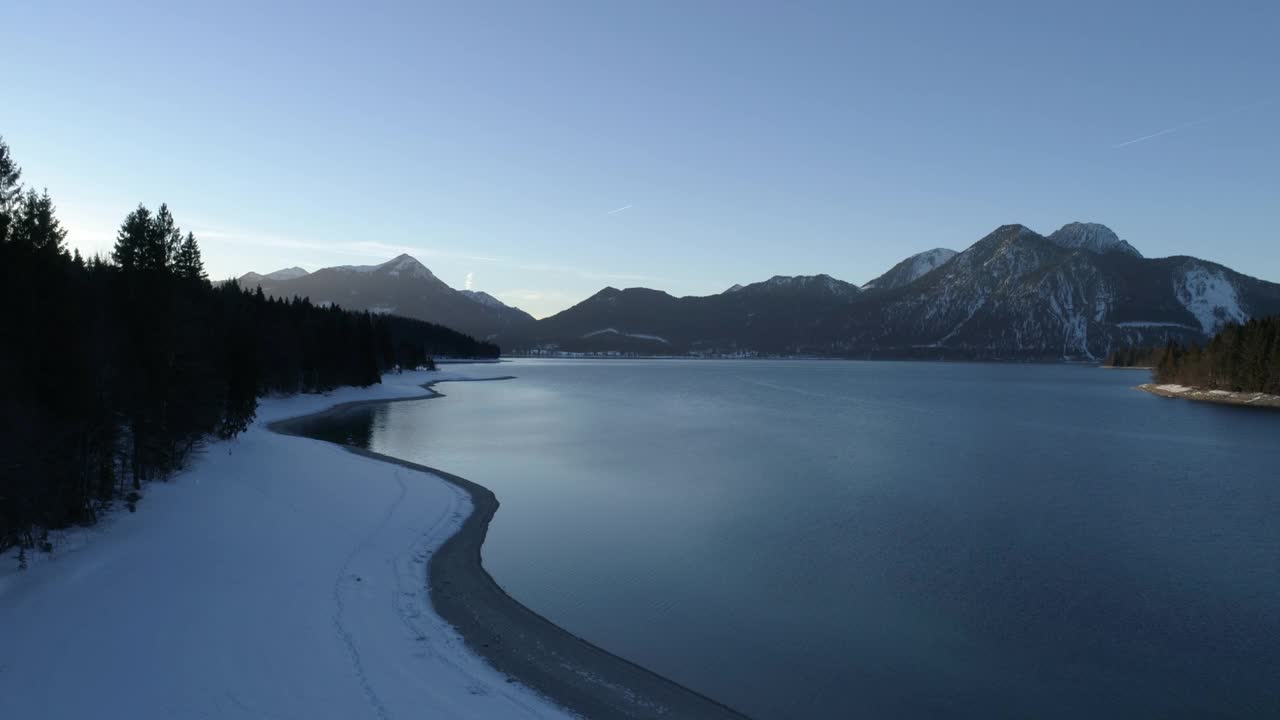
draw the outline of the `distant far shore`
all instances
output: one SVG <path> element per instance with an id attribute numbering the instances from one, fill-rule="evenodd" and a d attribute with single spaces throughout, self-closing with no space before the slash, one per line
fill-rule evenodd
<path id="1" fill-rule="evenodd" d="M 1164 397 L 1185 399 L 1231 405 L 1255 407 L 1280 408 L 1280 395 L 1275 395 L 1252 392 L 1235 392 L 1220 390 L 1208 390 L 1181 385 L 1149 383 L 1137 386 L 1140 390 Z"/>

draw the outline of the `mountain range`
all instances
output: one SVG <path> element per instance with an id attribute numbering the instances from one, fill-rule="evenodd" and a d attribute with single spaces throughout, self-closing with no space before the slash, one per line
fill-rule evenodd
<path id="1" fill-rule="evenodd" d="M 382 265 L 333 267 L 308 273 L 296 267 L 264 275 L 249 273 L 238 280 L 245 286 L 261 286 L 265 293 L 425 319 L 501 344 L 506 351 L 550 351 L 671 355 L 743 354 L 996 359 L 1099 359 L 1118 346 L 1204 341 L 1227 322 L 1280 313 L 1280 285 L 1252 278 L 1212 262 L 1185 256 L 1149 259 L 1102 224 L 1073 222 L 1044 237 L 1022 225 L 1003 225 L 962 252 L 940 248 L 908 257 L 862 288 L 826 275 L 784 276 L 733 287 L 715 295 L 676 297 L 654 289 L 608 287 L 558 314 L 539 320 L 482 292 L 452 289 L 411 256 L 402 255 Z"/>

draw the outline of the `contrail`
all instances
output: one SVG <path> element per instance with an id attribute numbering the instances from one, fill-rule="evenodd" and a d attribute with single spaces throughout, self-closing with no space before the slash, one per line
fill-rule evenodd
<path id="1" fill-rule="evenodd" d="M 1117 149 L 1165 135 L 1171 134 L 1190 125 L 1184 125 L 1166 129 L 1155 133 L 1130 140 L 1114 145 L 1113 148 Z"/>
<path id="2" fill-rule="evenodd" d="M 607 214 L 615 214 L 624 211 L 633 207 L 633 205 L 629 204 L 607 212 Z"/>
<path id="3" fill-rule="evenodd" d="M 1113 145 L 1113 149 L 1117 149 L 1173 133 L 1193 127 L 1215 120 L 1230 116 L 1262 106 L 1271 104 L 1271 101 L 1264 101 L 1231 109 L 1220 113 L 1172 127 L 1147 135 L 1136 138 Z"/>

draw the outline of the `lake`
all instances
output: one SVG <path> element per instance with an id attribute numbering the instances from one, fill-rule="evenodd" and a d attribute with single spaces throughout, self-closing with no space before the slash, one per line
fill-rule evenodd
<path id="1" fill-rule="evenodd" d="M 483 564 L 510 595 L 577 635 L 762 720 L 803 717 L 920 718 L 1280 717 L 1280 413 L 1162 399 L 1132 389 L 1147 374 L 1080 366 L 804 361 L 519 361 L 493 366 L 458 366 L 474 377 L 511 374 L 513 381 L 440 384 L 445 398 L 367 407 L 346 417 L 341 432 L 379 452 L 456 473 L 493 489 L 502 504 L 484 545 Z"/>

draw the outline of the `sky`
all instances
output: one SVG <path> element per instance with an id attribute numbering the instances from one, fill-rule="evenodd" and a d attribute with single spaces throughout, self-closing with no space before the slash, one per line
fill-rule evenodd
<path id="1" fill-rule="evenodd" d="M 1021 223 L 1045 234 L 1072 220 L 1103 222 L 1150 257 L 1189 253 L 1274 282 L 1280 275 L 1280 2 L 1120 2 L 467 2 L 146 3 L 67 1 L 10 3 L 0 13 L 0 130 L 31 186 L 49 189 L 73 246 L 90 253 L 109 251 L 123 217 L 136 205 L 168 203 L 180 225 L 196 234 L 213 278 L 283 268 L 377 263 L 407 251 L 453 287 L 483 290 L 541 317 L 561 310 L 606 287 L 655 287 L 679 295 L 703 295 L 777 275 L 824 274 L 863 284 L 910 254 L 936 247 L 962 250 L 1001 224 Z"/>

